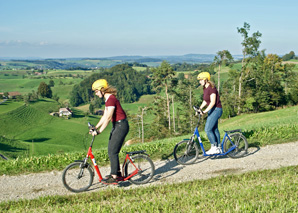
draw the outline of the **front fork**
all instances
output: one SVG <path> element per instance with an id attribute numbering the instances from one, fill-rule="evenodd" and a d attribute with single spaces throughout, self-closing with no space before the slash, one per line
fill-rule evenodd
<path id="1" fill-rule="evenodd" d="M 99 180 L 101 182 L 103 178 L 102 177 L 101 173 L 100 172 L 97 164 L 93 154 L 92 151 L 91 147 L 90 146 L 86 157 L 84 160 L 84 163 L 87 163 L 88 158 L 90 157 L 92 162 L 97 174 L 98 174 Z"/>

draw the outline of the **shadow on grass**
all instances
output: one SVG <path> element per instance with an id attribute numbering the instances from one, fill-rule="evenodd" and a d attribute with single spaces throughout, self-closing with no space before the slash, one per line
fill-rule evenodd
<path id="1" fill-rule="evenodd" d="M 23 140 L 26 142 L 44 142 L 51 139 L 52 138 L 32 138 L 34 139 Z"/>
<path id="2" fill-rule="evenodd" d="M 28 149 L 25 148 L 15 147 L 8 144 L 2 143 L 0 143 L 0 149 L 1 151 L 10 152 L 18 152 L 23 151 Z"/>

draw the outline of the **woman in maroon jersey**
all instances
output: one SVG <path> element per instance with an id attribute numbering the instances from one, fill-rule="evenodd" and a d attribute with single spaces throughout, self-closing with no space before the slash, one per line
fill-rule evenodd
<path id="1" fill-rule="evenodd" d="M 208 117 L 205 126 L 205 131 L 209 140 L 211 144 L 211 149 L 205 153 L 208 154 L 217 154 L 221 152 L 220 145 L 220 134 L 218 128 L 218 121 L 221 116 L 223 112 L 219 94 L 213 82 L 210 81 L 210 74 L 207 72 L 203 72 L 199 74 L 197 78 L 202 86 L 203 86 L 203 101 L 200 107 L 200 113 L 203 114 L 208 113 Z M 206 107 L 205 111 L 203 108 Z"/>
<path id="2" fill-rule="evenodd" d="M 110 87 L 105 79 L 99 79 L 92 84 L 92 89 L 99 98 L 105 98 L 105 108 L 103 116 L 95 127 L 97 129 L 91 135 L 97 135 L 101 133 L 106 128 L 111 120 L 113 124 L 112 132 L 111 130 L 108 147 L 108 153 L 110 161 L 111 173 L 103 181 L 103 183 L 112 184 L 117 184 L 117 177 L 121 175 L 120 169 L 119 158 L 119 153 L 129 129 L 129 125 L 126 118 L 126 114 L 121 105 L 119 101 L 116 97 L 117 93 L 117 89 Z"/>

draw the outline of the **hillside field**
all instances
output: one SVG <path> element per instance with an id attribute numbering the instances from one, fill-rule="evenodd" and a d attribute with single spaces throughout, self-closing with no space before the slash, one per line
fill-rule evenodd
<path id="1" fill-rule="evenodd" d="M 0 105 L 0 135 L 4 136 L 1 143 L 1 152 L 9 157 L 14 158 L 19 156 L 24 157 L 52 154 L 58 154 L 86 150 L 89 144 L 91 138 L 88 134 L 87 122 L 95 124 L 99 121 L 100 116 L 85 116 L 84 112 L 78 109 L 73 108 L 75 116 L 70 119 L 66 119 L 50 116 L 48 111 L 54 111 L 58 108 L 56 102 L 51 99 L 44 99 L 28 106 L 22 104 L 18 102 L 8 102 Z M 294 106 L 283 109 L 267 112 L 255 114 L 246 114 L 229 119 L 221 120 L 219 126 L 222 135 L 224 130 L 229 130 L 241 128 L 248 136 L 256 133 L 263 128 L 270 128 L 297 125 L 298 115 L 298 106 Z M 129 113 L 136 113 L 139 107 L 145 106 L 152 98 L 151 96 L 144 96 L 138 103 L 128 104 L 123 104 L 123 108 Z M 101 135 L 97 136 L 94 145 L 94 149 L 99 149 L 107 146 L 111 123 Z M 150 122 L 150 113 L 144 122 Z M 202 137 L 206 138 L 205 132 L 202 132 Z M 131 138 L 128 134 L 127 140 Z"/>

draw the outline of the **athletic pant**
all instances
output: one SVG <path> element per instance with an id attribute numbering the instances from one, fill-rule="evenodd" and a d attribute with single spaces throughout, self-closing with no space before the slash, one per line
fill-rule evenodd
<path id="1" fill-rule="evenodd" d="M 124 120 L 113 122 L 113 126 L 110 136 L 108 147 L 108 153 L 110 161 L 111 173 L 113 175 L 117 175 L 120 170 L 119 157 L 119 153 L 124 141 L 127 134 L 129 130 L 129 125 L 127 120 L 125 118 Z"/>

